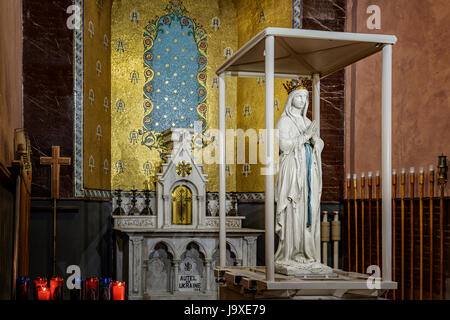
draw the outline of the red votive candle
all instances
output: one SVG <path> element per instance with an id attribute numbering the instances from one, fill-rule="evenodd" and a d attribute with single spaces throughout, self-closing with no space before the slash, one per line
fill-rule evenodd
<path id="1" fill-rule="evenodd" d="M 38 300 L 38 289 L 41 287 L 47 287 L 47 279 L 44 277 L 38 277 L 33 280 L 34 286 L 33 294 L 34 296 L 34 300 Z"/>
<path id="2" fill-rule="evenodd" d="M 50 291 L 47 287 L 43 286 L 39 286 L 37 292 L 38 300 L 50 300 Z"/>
<path id="3" fill-rule="evenodd" d="M 114 281 L 112 285 L 112 290 L 113 300 L 125 300 L 125 282 L 123 281 Z"/>
<path id="4" fill-rule="evenodd" d="M 85 282 L 85 300 L 98 300 L 99 286 L 99 282 L 98 278 L 92 277 L 90 278 L 88 278 Z"/>
<path id="5" fill-rule="evenodd" d="M 59 277 L 53 277 L 50 281 L 50 288 L 51 300 L 63 300 L 63 290 L 64 282 L 63 278 Z"/>

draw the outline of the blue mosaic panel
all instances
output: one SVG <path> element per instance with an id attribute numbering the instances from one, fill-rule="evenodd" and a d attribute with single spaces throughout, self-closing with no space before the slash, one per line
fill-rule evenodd
<path id="1" fill-rule="evenodd" d="M 146 26 L 144 34 L 144 60 L 145 84 L 143 89 L 145 102 L 144 109 L 150 111 L 143 117 L 143 127 L 144 137 L 142 143 L 150 148 L 164 149 L 162 144 L 160 133 L 170 128 L 194 128 L 196 121 L 200 121 L 202 129 L 206 129 L 206 66 L 207 62 L 206 53 L 207 48 L 206 33 L 195 21 L 186 16 L 187 10 L 180 5 L 175 6 L 171 2 L 165 10 L 169 13 L 161 17 L 157 17 Z"/>

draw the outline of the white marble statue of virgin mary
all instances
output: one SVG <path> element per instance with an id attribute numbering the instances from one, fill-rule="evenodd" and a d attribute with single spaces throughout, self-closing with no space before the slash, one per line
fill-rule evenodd
<path id="1" fill-rule="evenodd" d="M 290 275 L 333 273 L 330 267 L 320 264 L 320 203 L 322 187 L 321 153 L 325 144 L 319 136 L 316 122 L 309 120 L 306 116 L 309 103 L 308 92 L 305 88 L 292 91 L 289 95 L 283 112 L 277 124 L 279 139 L 280 154 L 275 196 L 277 202 L 276 211 L 276 225 L 275 230 L 279 237 L 278 249 L 275 254 L 275 269 L 278 273 Z"/>

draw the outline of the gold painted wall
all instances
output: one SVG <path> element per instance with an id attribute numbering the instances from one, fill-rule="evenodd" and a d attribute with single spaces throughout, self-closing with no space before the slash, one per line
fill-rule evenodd
<path id="1" fill-rule="evenodd" d="M 277 1 L 273 0 L 264 0 L 256 2 L 251 0 L 234 0 L 236 8 L 238 25 L 238 42 L 240 47 L 262 30 L 268 27 L 277 27 L 292 28 L 292 0 L 286 0 Z M 245 131 L 250 128 L 260 129 L 265 128 L 265 89 L 263 81 L 259 81 L 251 78 L 238 78 L 237 105 L 237 126 Z M 237 165 L 236 172 L 236 187 L 239 192 L 264 192 L 265 188 L 265 176 L 260 174 L 263 165 L 257 164 L 252 164 L 248 175 L 243 174 L 243 165 Z M 279 79 L 275 79 L 275 103 L 278 107 L 275 106 L 275 126 L 283 110 L 287 94 L 282 85 L 283 81 Z M 250 106 L 251 112 L 248 116 L 244 116 L 245 104 Z M 248 150 L 248 141 L 246 144 L 246 150 Z"/>
<path id="2" fill-rule="evenodd" d="M 160 172 L 161 157 L 157 150 L 152 150 L 141 144 L 138 139 L 134 139 L 143 126 L 144 108 L 143 86 L 145 82 L 143 57 L 144 53 L 144 29 L 155 16 L 161 17 L 168 13 L 164 11 L 169 2 L 168 0 L 147 1 L 143 0 L 117 0 L 113 2 L 111 29 L 112 36 L 111 67 L 111 88 L 112 104 L 111 125 L 112 189 L 118 189 L 129 190 L 135 188 L 139 190 L 146 188 L 146 183 L 150 180 L 150 188 L 154 190 L 153 182 L 156 173 Z M 238 36 L 235 11 L 232 1 L 211 0 L 207 1 L 186 0 L 181 3 L 189 11 L 185 15 L 202 25 L 207 34 L 207 78 L 206 82 L 207 128 L 218 128 L 218 87 L 213 85 L 213 80 L 216 76 L 215 71 L 225 60 L 225 48 L 229 47 L 235 52 L 238 47 Z M 231 106 L 231 118 L 227 118 L 227 127 L 232 128 L 236 127 L 236 79 L 228 79 L 227 84 L 228 88 L 227 105 Z M 207 191 L 218 191 L 218 165 L 205 165 L 205 171 L 208 175 Z M 230 175 L 227 180 L 227 191 L 236 191 L 236 178 L 234 166 L 230 166 Z M 221 26 L 216 30 L 212 26 L 213 17 L 219 17 Z M 144 169 L 149 169 L 148 163 L 151 163 L 151 171 Z"/>
<path id="3" fill-rule="evenodd" d="M 84 188 L 89 189 L 96 189 L 107 190 L 111 189 L 111 150 L 110 146 L 111 136 L 111 25 L 111 12 L 112 0 L 85 0 L 84 9 L 84 66 L 85 70 L 84 79 L 85 84 L 84 97 Z M 101 65 L 97 72 L 97 60 Z M 101 133 L 97 133 L 100 126 Z M 89 95 L 93 92 L 93 98 Z"/>

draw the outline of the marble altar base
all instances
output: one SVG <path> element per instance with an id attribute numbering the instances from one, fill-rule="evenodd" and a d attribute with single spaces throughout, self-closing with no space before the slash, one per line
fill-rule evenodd
<path id="1" fill-rule="evenodd" d="M 133 229 L 129 227 L 125 229 L 115 229 L 115 278 L 127 281 L 127 296 L 129 300 L 199 300 L 217 299 L 218 291 L 214 276 L 214 270 L 219 261 L 218 242 L 218 228 L 183 229 L 167 230 L 162 229 L 150 230 Z M 227 265 L 234 265 L 245 266 L 256 265 L 257 237 L 263 232 L 255 229 L 240 228 L 229 230 L 227 237 Z"/>

